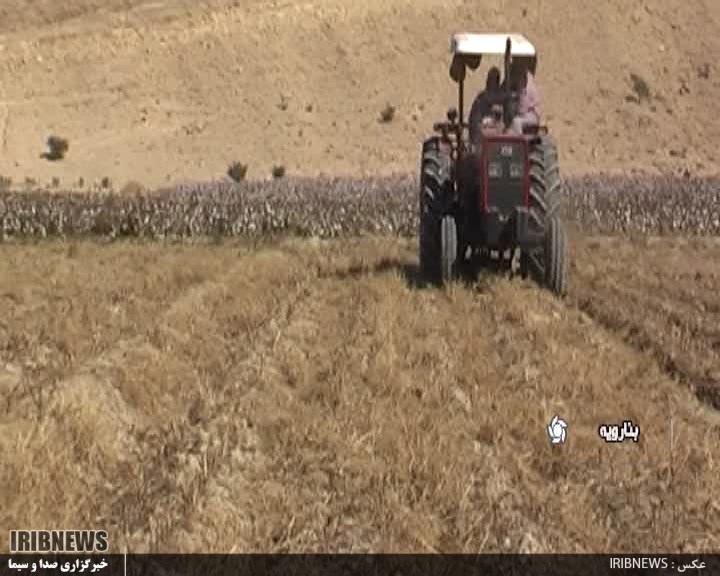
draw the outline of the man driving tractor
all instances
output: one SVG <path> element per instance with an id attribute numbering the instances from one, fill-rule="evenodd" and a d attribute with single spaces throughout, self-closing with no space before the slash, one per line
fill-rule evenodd
<path id="1" fill-rule="evenodd" d="M 540 96 L 533 75 L 529 69 L 529 61 L 521 58 L 513 60 L 510 67 L 510 89 L 518 94 L 518 104 L 517 115 L 513 118 L 511 127 L 513 131 L 522 134 L 525 127 L 535 127 L 539 126 L 540 118 Z"/>
<path id="2" fill-rule="evenodd" d="M 518 58 L 513 60 L 510 66 L 509 78 L 500 83 L 500 70 L 496 67 L 492 67 L 488 72 L 485 90 L 478 94 L 472 105 L 469 117 L 470 140 L 475 144 L 480 136 L 479 131 L 484 119 L 491 116 L 493 106 L 502 104 L 507 82 L 509 81 L 510 90 L 516 93 L 518 97 L 517 113 L 512 120 L 510 130 L 521 135 L 525 127 L 539 126 L 540 120 L 540 96 L 533 75 L 529 69 L 528 59 Z"/>
<path id="3" fill-rule="evenodd" d="M 479 93 L 472 105 L 468 120 L 469 124 L 470 140 L 473 144 L 477 143 L 480 137 L 479 130 L 484 119 L 491 116 L 493 106 L 502 103 L 501 78 L 501 74 L 499 68 L 495 67 L 491 67 L 487 74 L 485 90 Z"/>

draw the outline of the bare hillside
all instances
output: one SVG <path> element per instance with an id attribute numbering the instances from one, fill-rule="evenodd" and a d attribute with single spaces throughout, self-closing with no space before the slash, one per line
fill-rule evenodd
<path id="1" fill-rule="evenodd" d="M 268 177 L 273 165 L 284 165 L 291 174 L 371 174 L 415 171 L 419 142 L 455 97 L 447 72 L 449 35 L 456 30 L 516 30 L 528 33 L 540 49 L 539 79 L 544 96 L 547 121 L 559 139 L 565 171 L 579 173 L 636 168 L 717 172 L 718 157 L 711 143 L 719 141 L 720 72 L 712 56 L 719 53 L 720 5 L 712 0 L 661 0 L 629 4 L 620 0 L 563 2 L 552 0 L 511 3 L 426 0 L 352 3 L 339 0 L 316 0 L 308 3 L 165 0 L 161 2 L 76 0 L 66 2 L 7 0 L 0 8 L 0 172 L 20 182 L 29 177 L 45 183 L 56 177 L 67 186 L 108 176 L 118 187 L 132 179 L 147 185 L 222 177 L 231 160 L 249 164 L 248 177 Z M 68 159 L 53 164 L 40 158 L 46 138 L 55 132 L 71 141 Z M 389 104 L 397 110 L 391 123 L 379 123 L 380 112 Z"/>

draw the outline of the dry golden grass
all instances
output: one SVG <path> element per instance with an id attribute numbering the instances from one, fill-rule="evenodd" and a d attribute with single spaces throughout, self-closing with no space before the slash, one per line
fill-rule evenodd
<path id="1" fill-rule="evenodd" d="M 716 247 L 709 241 L 660 240 L 637 246 L 621 239 L 576 238 L 572 297 L 565 303 L 525 282 L 485 276 L 474 286 L 455 285 L 443 290 L 415 286 L 415 242 L 378 237 L 335 241 L 287 240 L 254 248 L 241 244 L 49 243 L 0 246 L 0 294 L 5 312 L 0 323 L 0 398 L 0 453 L 0 525 L 10 528 L 107 527 L 114 549 L 140 551 L 697 551 L 718 550 L 718 475 L 720 418 L 687 387 L 671 378 L 658 356 L 641 351 L 632 333 L 617 329 L 634 323 L 650 329 L 690 310 L 691 289 L 717 289 L 717 275 L 695 279 L 690 261 L 717 270 Z M 604 445 L 597 426 L 630 418 L 642 428 L 639 444 Z M 568 445 L 551 448 L 544 428 L 556 412 L 570 422 Z M 655 340 L 689 362 L 702 344 L 675 345 L 659 337 Z M 710 321 L 696 317 L 695 341 L 711 334 Z M 703 369 L 718 368 L 718 356 L 706 356 Z"/>

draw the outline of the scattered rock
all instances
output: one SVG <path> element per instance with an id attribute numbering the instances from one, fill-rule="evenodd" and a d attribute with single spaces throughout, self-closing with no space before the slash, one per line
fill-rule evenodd
<path id="1" fill-rule="evenodd" d="M 455 398 L 463 407 L 467 412 L 470 412 L 472 408 L 472 403 L 470 399 L 466 393 L 461 389 L 456 386 L 453 390 L 453 394 Z"/>

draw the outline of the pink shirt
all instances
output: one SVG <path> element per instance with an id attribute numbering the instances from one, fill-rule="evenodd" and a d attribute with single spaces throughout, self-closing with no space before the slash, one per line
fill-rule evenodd
<path id="1" fill-rule="evenodd" d="M 540 96 L 532 74 L 528 71 L 526 87 L 519 94 L 518 113 L 523 115 L 533 111 L 539 119 L 540 115 Z"/>

